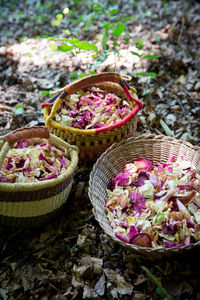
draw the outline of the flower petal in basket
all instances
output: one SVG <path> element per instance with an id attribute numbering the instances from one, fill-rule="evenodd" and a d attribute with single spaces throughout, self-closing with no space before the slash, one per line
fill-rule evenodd
<path id="1" fill-rule="evenodd" d="M 139 110 L 142 109 L 142 105 L 141 101 L 137 99 L 136 90 L 128 85 L 118 73 L 107 72 L 85 77 L 82 79 L 70 84 L 66 85 L 63 91 L 49 101 L 42 104 L 46 125 L 53 134 L 63 139 L 69 143 L 78 146 L 80 150 L 79 157 L 81 161 L 89 162 L 93 162 L 111 145 L 115 142 L 122 140 L 133 135 L 136 129 L 136 116 Z M 89 88 L 90 87 L 96 87 L 108 92 L 114 94 L 122 99 L 126 99 L 130 105 L 131 109 L 130 113 L 129 113 L 119 121 L 98 128 L 86 129 L 81 129 L 61 124 L 54 119 L 57 111 L 62 102 L 66 97 L 79 91 L 85 88 Z"/>
<path id="2" fill-rule="evenodd" d="M 172 156 L 176 160 L 184 156 L 187 161 L 189 161 L 195 170 L 200 170 L 200 149 L 196 146 L 194 146 L 187 142 L 170 137 L 151 134 L 153 135 L 140 136 L 136 138 L 132 137 L 120 143 L 115 143 L 104 152 L 96 162 L 90 175 L 89 186 L 89 197 L 93 207 L 93 212 L 95 217 L 99 224 L 108 236 L 115 241 L 142 258 L 153 259 L 160 259 L 182 254 L 190 253 L 189 251 L 196 249 L 200 246 L 200 241 L 185 245 L 180 244 L 176 247 L 171 247 L 167 248 L 162 246 L 153 248 L 147 246 L 149 243 L 146 236 L 139 234 L 135 235 L 135 228 L 131 228 L 134 230 L 134 238 L 130 240 L 134 243 L 128 243 L 124 237 L 119 234 L 115 235 L 110 222 L 107 216 L 106 211 L 107 188 L 110 181 L 120 173 L 122 173 L 126 164 L 130 164 L 139 159 L 144 157 L 150 160 L 155 164 L 163 164 L 169 161 Z M 189 220 L 187 225 L 190 227 Z M 180 206 L 181 203 L 177 201 Z M 194 195 L 192 194 L 190 198 Z"/>
<path id="3" fill-rule="evenodd" d="M 18 129 L 1 138 L 2 144 L 1 142 L 2 147 L 0 153 L 0 169 L 8 152 L 17 142 L 23 141 L 28 139 L 32 141 L 36 144 L 48 143 L 56 149 L 62 149 L 69 161 L 69 165 L 65 168 L 62 164 L 62 172 L 57 176 L 49 176 L 48 180 L 20 182 L 20 181 L 11 183 L 5 182 L 0 182 L 0 220 L 3 225 L 12 226 L 20 226 L 28 227 L 40 225 L 47 222 L 58 213 L 66 202 L 72 186 L 74 174 L 78 163 L 78 148 L 68 144 L 61 139 L 49 133 L 48 128 L 43 126 L 35 126 L 31 127 L 26 127 Z"/>

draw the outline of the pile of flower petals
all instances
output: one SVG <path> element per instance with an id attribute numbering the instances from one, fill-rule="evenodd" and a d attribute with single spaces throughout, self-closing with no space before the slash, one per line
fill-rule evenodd
<path id="1" fill-rule="evenodd" d="M 198 173 L 182 155 L 175 163 L 173 156 L 168 163 L 153 165 L 152 161 L 146 158 L 141 158 L 125 165 L 124 172 L 119 174 L 111 180 L 107 187 L 106 212 L 116 237 L 126 243 L 138 245 L 138 246 L 155 248 L 162 247 L 170 248 L 184 246 L 196 242 L 200 240 L 200 179 Z"/>
<path id="2" fill-rule="evenodd" d="M 14 147 L 9 150 L 0 170 L 0 182 L 6 183 L 25 182 L 35 182 L 52 179 L 58 177 L 68 166 L 71 162 L 66 158 L 65 151 L 61 150 L 47 142 L 40 144 L 36 144 L 31 140 L 24 140 L 20 142 Z"/>
<path id="3" fill-rule="evenodd" d="M 87 89 L 78 91 L 74 94 L 68 96 L 62 103 L 55 116 L 55 120 L 61 124 L 67 126 L 73 127 L 81 129 L 89 129 L 98 128 L 112 124 L 118 122 L 130 113 L 132 109 L 131 105 L 125 99 L 121 99 L 113 93 L 110 93 L 104 90 L 102 90 L 96 87 L 92 87 Z"/>

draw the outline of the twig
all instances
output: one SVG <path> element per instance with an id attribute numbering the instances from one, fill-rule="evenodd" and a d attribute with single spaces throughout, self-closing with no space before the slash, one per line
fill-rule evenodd
<path id="1" fill-rule="evenodd" d="M 182 110 L 184 117 L 186 116 L 186 112 L 184 107 L 181 102 L 179 98 L 176 96 L 176 98 Z"/>
<path id="2" fill-rule="evenodd" d="M 167 297 L 166 298 L 169 300 L 172 300 L 172 298 L 162 286 L 161 284 L 155 276 L 151 273 L 149 269 L 144 266 L 141 266 L 141 267 L 147 274 L 155 283 L 160 290 L 163 295 Z"/>
<path id="3" fill-rule="evenodd" d="M 185 19 L 183 15 L 182 17 L 182 22 L 179 35 L 178 38 L 178 44 L 180 44 L 180 40 L 182 36 L 184 27 L 185 25 Z"/>

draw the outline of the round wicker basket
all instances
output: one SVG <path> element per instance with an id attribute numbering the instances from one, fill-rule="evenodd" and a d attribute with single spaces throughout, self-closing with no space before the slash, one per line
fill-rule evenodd
<path id="1" fill-rule="evenodd" d="M 75 146 L 71 146 L 59 138 L 51 135 L 46 127 L 42 126 L 35 126 L 31 127 L 26 127 L 18 129 L 0 138 L 0 168 L 10 148 L 18 141 L 32 138 L 31 139 L 37 143 L 42 143 L 47 141 L 54 146 L 64 150 L 71 163 L 64 172 L 56 178 L 42 181 L 23 183 L 25 182 L 7 183 L 0 182 L 0 222 L 4 225 L 11 227 L 16 226 L 24 227 L 39 226 L 45 223 L 54 217 L 61 209 L 66 202 L 72 186 L 74 173 L 78 164 L 78 148 Z"/>
<path id="2" fill-rule="evenodd" d="M 111 179 L 121 172 L 122 172 L 126 163 L 130 163 L 139 158 L 144 157 L 151 159 L 155 163 L 163 163 L 168 161 L 173 154 L 176 159 L 182 155 L 188 160 L 189 160 L 195 169 L 200 169 L 200 148 L 192 145 L 190 143 L 170 137 L 159 135 L 151 135 L 141 136 L 136 138 L 132 137 L 121 143 L 114 144 L 105 151 L 96 162 L 90 175 L 89 186 L 89 197 L 93 207 L 93 212 L 96 219 L 102 228 L 109 237 L 127 249 L 133 252 L 138 256 L 149 259 L 157 259 L 165 257 L 174 256 L 174 254 L 185 254 L 188 250 L 195 249 L 200 246 L 200 242 L 194 243 L 186 246 L 170 248 L 158 247 L 160 248 L 148 248 L 126 243 L 115 237 L 113 230 L 107 217 L 105 209 L 106 190 L 107 186 Z"/>
<path id="3" fill-rule="evenodd" d="M 70 84 L 66 85 L 62 91 L 62 93 L 55 96 L 47 102 L 46 102 L 41 105 L 44 110 L 45 125 L 49 128 L 50 132 L 69 143 L 79 147 L 79 160 L 83 162 L 95 162 L 98 157 L 110 146 L 114 143 L 122 140 L 134 135 L 137 122 L 136 115 L 142 107 L 142 103 L 137 99 L 136 90 L 128 85 L 117 73 L 107 72 L 85 77 L 82 79 Z M 87 87 L 92 87 L 94 86 L 98 87 L 101 89 L 111 93 L 115 93 L 119 97 L 126 99 L 130 103 L 132 110 L 128 115 L 121 120 L 113 124 L 94 129 L 80 129 L 63 125 L 53 119 L 60 104 L 66 96 L 74 93 L 77 91 Z"/>

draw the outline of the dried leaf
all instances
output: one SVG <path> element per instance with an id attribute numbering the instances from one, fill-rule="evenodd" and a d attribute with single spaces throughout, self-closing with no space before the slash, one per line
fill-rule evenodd
<path id="1" fill-rule="evenodd" d="M 90 298 L 94 299 L 98 297 L 98 296 L 94 290 L 90 287 L 87 285 L 84 286 L 83 295 L 83 299 L 92 299 Z"/>
<path id="2" fill-rule="evenodd" d="M 121 295 L 131 295 L 133 290 L 133 285 L 125 280 L 120 274 L 116 274 L 117 288 L 118 293 Z"/>
<path id="3" fill-rule="evenodd" d="M 92 267 L 93 268 L 93 272 L 96 274 L 100 274 L 102 270 L 103 260 L 104 259 L 99 259 L 94 257 L 88 256 L 83 256 L 80 261 L 80 263 L 89 267 Z"/>
<path id="4" fill-rule="evenodd" d="M 187 79 L 185 75 L 180 75 L 178 79 L 176 80 L 178 83 L 185 84 L 185 83 Z"/>
<path id="5" fill-rule="evenodd" d="M 103 296 L 105 292 L 105 275 L 103 274 L 97 282 L 94 289 L 95 289 L 96 293 L 100 296 Z"/>
<path id="6" fill-rule="evenodd" d="M 163 120 L 160 120 L 160 123 L 166 134 L 166 135 L 171 136 L 173 137 L 174 135 L 174 133 Z"/>

